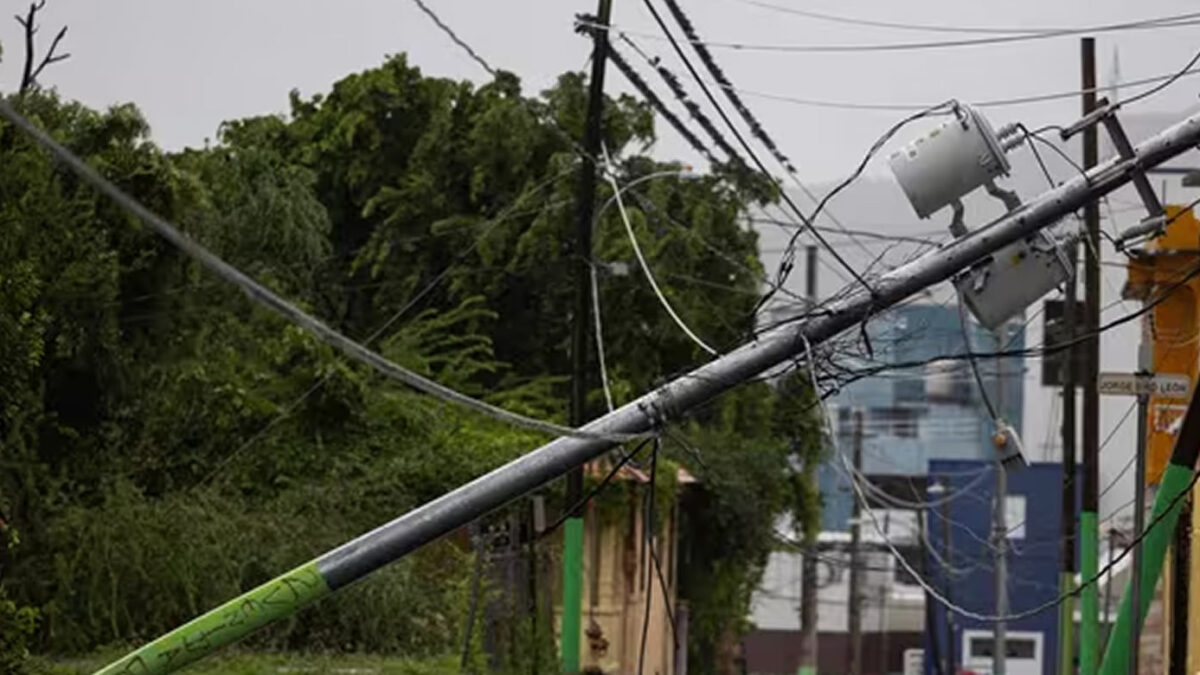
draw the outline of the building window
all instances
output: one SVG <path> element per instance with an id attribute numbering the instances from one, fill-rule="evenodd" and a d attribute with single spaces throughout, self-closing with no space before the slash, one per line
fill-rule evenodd
<path id="1" fill-rule="evenodd" d="M 878 429 L 880 433 L 885 433 L 902 438 L 917 438 L 919 429 L 917 409 L 906 407 L 879 407 L 870 409 L 870 417 L 873 428 Z"/>

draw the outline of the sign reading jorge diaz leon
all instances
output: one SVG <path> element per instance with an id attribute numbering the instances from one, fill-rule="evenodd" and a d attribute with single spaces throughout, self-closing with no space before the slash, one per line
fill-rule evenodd
<path id="1" fill-rule="evenodd" d="M 1098 392 L 1103 395 L 1123 395 L 1127 396 L 1150 395 L 1171 398 L 1186 398 L 1190 392 L 1190 380 L 1186 375 L 1176 374 L 1101 373 L 1098 382 Z"/>

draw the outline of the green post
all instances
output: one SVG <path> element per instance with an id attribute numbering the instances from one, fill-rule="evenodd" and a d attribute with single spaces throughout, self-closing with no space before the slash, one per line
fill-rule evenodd
<path id="1" fill-rule="evenodd" d="M 563 584 L 563 609 L 561 627 L 561 652 L 563 673 L 578 673 L 580 668 L 580 653 L 583 571 L 582 567 L 583 547 L 583 518 L 574 517 L 567 520 L 564 527 Z"/>
<path id="2" fill-rule="evenodd" d="M 1169 545 L 1175 532 L 1182 501 L 1175 502 L 1178 495 L 1187 489 L 1193 477 L 1192 469 L 1171 462 L 1167 466 L 1156 496 L 1146 535 L 1142 542 L 1142 557 L 1140 606 L 1137 618 L 1133 616 L 1129 588 L 1123 595 L 1118 615 L 1104 656 L 1101 675 L 1123 675 L 1128 668 L 1131 626 L 1135 620 L 1141 625 L 1151 603 Z M 1160 515 L 1174 503 L 1170 513 L 1159 521 Z"/>
<path id="3" fill-rule="evenodd" d="M 1096 675 L 1100 653 L 1100 641 L 1098 619 L 1098 599 L 1095 582 L 1086 586 L 1082 591 L 1080 631 L 1080 675 Z M 1080 530 L 1082 549 L 1080 575 L 1082 580 L 1089 580 L 1095 578 L 1098 572 L 1098 532 L 1097 517 L 1095 511 L 1086 511 L 1081 514 L 1080 523 Z"/>
<path id="4" fill-rule="evenodd" d="M 1069 595 L 1075 589 L 1074 574 L 1064 573 L 1061 578 L 1061 594 L 1065 599 L 1060 606 L 1059 645 L 1059 675 L 1074 675 L 1075 671 L 1074 664 L 1075 651 L 1074 646 L 1074 635 L 1075 631 L 1074 616 L 1075 602 L 1073 596 Z"/>

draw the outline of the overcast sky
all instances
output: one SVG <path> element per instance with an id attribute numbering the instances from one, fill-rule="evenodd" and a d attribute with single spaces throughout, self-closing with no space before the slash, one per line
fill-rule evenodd
<path id="1" fill-rule="evenodd" d="M 285 110 L 288 91 L 296 87 L 306 94 L 324 91 L 340 76 L 378 64 L 386 55 L 404 51 L 428 74 L 481 81 L 485 75 L 408 0 L 205 0 L 48 0 L 41 37 L 46 42 L 61 24 L 71 27 L 64 45 L 73 58 L 50 68 L 43 79 L 66 95 L 96 106 L 134 100 L 146 113 L 160 142 L 169 148 L 201 144 L 224 119 Z M 973 101 L 1073 90 L 1079 83 L 1078 38 L 1068 37 L 1004 45 L 896 53 L 802 54 L 717 50 L 717 57 L 736 86 L 757 92 L 838 102 L 925 104 L 953 97 Z M 571 30 L 575 13 L 596 11 L 593 0 L 527 0 L 520 2 L 429 0 L 430 5 L 493 65 L 519 73 L 530 88 L 544 88 L 562 71 L 584 67 L 590 45 Z M 1046 27 L 1099 25 L 1195 10 L 1195 3 L 1183 0 L 1132 3 L 1121 0 L 1012 0 L 1002 3 L 872 0 L 772 0 L 780 4 L 862 18 L 947 25 Z M 807 179 L 824 180 L 843 174 L 898 113 L 813 108 L 749 95 L 745 98 Z M 946 39 L 963 36 L 843 25 L 768 10 L 739 0 L 683 0 L 704 39 L 762 44 L 859 44 Z M 1102 34 L 1097 40 L 1103 76 L 1117 47 L 1126 80 L 1161 74 L 1178 68 L 1191 56 L 1200 27 Z M 1079 107 L 1074 100 L 1001 108 L 989 112 L 998 123 L 1018 118 L 1034 124 L 1066 121 Z M 8 17 L 0 23 L 5 60 L 0 66 L 0 87 L 11 90 L 19 75 L 22 44 L 17 23 Z M 635 32 L 656 32 L 641 0 L 614 0 L 613 23 Z M 1156 98 L 1145 106 L 1176 111 L 1195 99 L 1195 87 L 1179 86 Z M 659 56 L 683 78 L 686 74 L 662 41 L 634 37 L 645 50 Z M 659 151 L 665 156 L 690 156 L 682 142 L 664 129 Z M 619 73 L 610 75 L 611 89 L 629 90 Z M 11 14 L 28 3 L 5 0 Z"/>
<path id="2" fill-rule="evenodd" d="M 42 47 L 63 24 L 71 28 L 63 46 L 73 57 L 49 68 L 41 81 L 96 108 L 132 100 L 146 113 L 158 143 L 170 149 L 202 144 L 224 119 L 286 111 L 288 91 L 297 87 L 305 96 L 324 91 L 339 77 L 379 64 L 386 55 L 405 52 L 426 74 L 483 81 L 486 75 L 408 0 L 205 0 L 50 0 L 42 16 Z M 967 102 L 1077 90 L 1080 72 L 1077 36 L 1002 45 L 888 53 L 806 54 L 719 49 L 714 52 L 734 84 L 751 92 L 829 102 L 927 104 L 954 97 Z M 530 89 L 543 89 L 561 72 L 585 66 L 590 46 L 572 30 L 574 14 L 595 11 L 594 1 L 564 0 L 489 1 L 427 0 L 433 9 L 494 66 L 518 73 Z M 1194 0 L 1130 2 L 1118 0 L 971 2 L 944 0 L 767 0 L 775 4 L 873 20 L 943 25 L 1045 28 L 1109 24 L 1197 10 Z M 845 175 L 879 134 L 902 115 L 896 112 L 832 110 L 747 94 L 744 98 L 806 179 L 818 185 Z M 804 45 L 873 44 L 949 39 L 965 36 L 845 25 L 769 10 L 742 0 L 682 0 L 702 37 L 711 41 Z M 1200 27 L 1105 33 L 1097 38 L 1101 84 L 1109 81 L 1118 49 L 1121 74 L 1128 81 L 1177 71 L 1200 46 Z M 1076 99 L 986 109 L 995 126 L 1020 119 L 1030 126 L 1071 123 L 1080 107 Z M 1135 113 L 1162 112 L 1166 119 L 1196 105 L 1200 77 L 1189 78 L 1138 106 Z M 0 20 L 0 89 L 12 91 L 19 76 L 23 45 L 16 21 Z M 657 32 L 641 0 L 614 0 L 613 24 L 636 34 Z M 1052 392 L 1038 390 L 1031 374 L 1025 434 L 1045 438 Z M 1130 368 L 1135 337 L 1106 339 L 1105 368 Z M 639 45 L 686 79 L 686 73 L 661 40 L 634 36 Z M 1116 475 L 1128 456 L 1132 423 L 1104 462 L 1106 477 Z M 682 141 L 662 128 L 658 156 L 696 160 Z M 1124 274 L 1108 271 L 1105 302 L 1112 301 Z M 856 226 L 854 204 L 841 202 L 836 212 L 848 226 Z M 1128 403 L 1110 401 L 1105 404 L 1106 430 Z M 610 71 L 609 91 L 632 91 L 617 71 Z M 894 221 L 875 210 L 864 228 Z M 1128 500 L 1128 486 L 1107 498 L 1114 506 Z M 5 0 L 9 14 L 24 11 L 28 3 Z M 944 226 L 937 218 L 920 226 L 926 231 Z M 879 164 L 870 173 L 887 177 Z"/>

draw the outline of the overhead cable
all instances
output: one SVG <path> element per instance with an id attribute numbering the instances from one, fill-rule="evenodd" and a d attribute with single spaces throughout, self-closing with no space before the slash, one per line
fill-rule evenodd
<path id="1" fill-rule="evenodd" d="M 852 26 L 865 26 L 871 28 L 886 28 L 933 33 L 974 33 L 980 35 L 1010 35 L 1014 33 L 1024 35 L 1037 35 L 1047 33 L 1060 33 L 1078 28 L 1060 27 L 1055 28 L 1020 26 L 1005 27 L 987 26 L 960 26 L 941 24 L 904 23 L 893 21 L 883 21 L 830 14 L 757 0 L 735 0 L 740 3 L 787 14 Z M 1158 23 L 1167 23 L 1191 17 L 1194 14 L 1177 14 L 1155 19 L 1143 19 L 1147 24 Z"/>
<path id="2" fill-rule="evenodd" d="M 622 199 L 620 186 L 616 181 L 613 175 L 613 169 L 607 147 L 602 143 L 604 163 L 603 173 L 613 190 L 618 210 L 637 260 L 647 280 L 660 303 L 679 328 L 697 345 L 712 356 L 720 356 L 718 352 L 702 340 L 679 316 L 661 290 L 642 252 L 631 224 Z"/>
<path id="3" fill-rule="evenodd" d="M 651 0 L 643 0 L 643 4 L 651 13 L 660 29 L 669 41 L 678 58 L 682 61 L 694 80 L 699 86 L 707 99 L 717 112 L 738 142 L 765 179 L 769 180 L 779 191 L 781 198 L 791 209 L 798 218 L 807 225 L 811 225 L 813 221 L 804 214 L 778 182 L 767 170 L 765 166 L 730 119 L 671 32 Z M 819 231 L 813 229 L 812 234 L 818 241 L 851 276 L 863 286 L 868 293 L 874 294 L 874 290 L 862 277 L 837 251 L 832 248 Z"/>
<path id="4" fill-rule="evenodd" d="M 663 102 L 657 95 L 616 49 L 614 45 L 610 44 L 608 56 L 627 79 L 650 104 L 691 147 L 707 161 L 711 164 L 717 164 L 716 160 L 705 145 L 695 135 Z"/>
<path id="5" fill-rule="evenodd" d="M 352 339 L 299 308 L 196 242 L 102 176 L 84 161 L 17 112 L 8 101 L 0 99 L 0 115 L 34 139 L 81 178 L 187 255 L 224 280 L 242 289 L 252 301 L 277 314 L 349 357 L 368 366 L 387 377 L 442 400 L 483 414 L 505 423 L 559 436 L 623 441 L 645 436 L 641 435 L 595 433 L 529 417 L 468 396 L 400 366 Z"/>
<path id="6" fill-rule="evenodd" d="M 1050 32 L 935 41 L 890 43 L 836 44 L 777 44 L 706 40 L 701 44 L 713 48 L 751 52 L 827 54 L 901 52 L 1011 44 L 1073 36 L 1136 30 L 1150 30 L 1178 28 L 1200 25 L 1200 11 L 1177 15 L 1175 19 L 1127 22 L 1069 29 Z M 659 40 L 664 39 L 652 33 L 623 28 L 615 25 L 603 26 L 595 22 L 589 22 L 594 27 L 606 29 L 612 32 Z"/>

